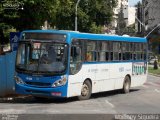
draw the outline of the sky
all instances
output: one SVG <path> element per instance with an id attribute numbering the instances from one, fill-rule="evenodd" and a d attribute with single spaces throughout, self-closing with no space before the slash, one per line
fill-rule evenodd
<path id="1" fill-rule="evenodd" d="M 129 2 L 129 6 L 133 6 L 137 4 L 137 2 L 142 1 L 140 0 L 128 0 Z"/>

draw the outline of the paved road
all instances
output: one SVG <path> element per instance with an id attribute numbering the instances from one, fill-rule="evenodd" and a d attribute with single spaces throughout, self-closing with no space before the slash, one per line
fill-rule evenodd
<path id="1" fill-rule="evenodd" d="M 57 100 L 39 101 L 38 101 L 31 97 L 19 98 L 17 98 L 13 100 L 1 100 L 0 103 L 0 113 L 3 114 L 56 114 L 118 114 L 122 113 L 129 114 L 137 114 L 135 113 L 142 114 L 149 114 L 153 113 L 154 114 L 159 113 L 160 115 L 160 77 L 157 77 L 149 75 L 147 81 L 143 86 L 132 89 L 130 93 L 128 94 L 122 94 L 118 91 L 114 91 L 95 94 L 92 95 L 91 99 L 83 101 L 78 101 L 77 98 L 61 99 Z"/>

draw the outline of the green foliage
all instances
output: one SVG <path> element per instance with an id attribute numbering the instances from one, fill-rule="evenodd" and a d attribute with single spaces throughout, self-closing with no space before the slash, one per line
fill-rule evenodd
<path id="1" fill-rule="evenodd" d="M 160 75 L 160 69 L 156 69 L 156 71 L 153 67 L 152 65 L 152 67 L 148 67 L 148 71 L 150 74 L 159 75 Z"/>
<path id="2" fill-rule="evenodd" d="M 96 30 L 97 29 L 98 29 L 105 24 L 109 24 L 111 22 L 113 13 L 113 9 L 116 5 L 116 0 L 81 0 L 78 11 L 79 11 L 78 14 L 79 21 L 78 28 L 79 31 L 89 32 L 93 32 L 94 34 L 95 30 L 96 29 L 92 29 L 93 26 L 95 28 L 97 26 Z M 94 25 L 95 23 L 95 27 Z M 102 30 L 101 31 L 102 33 Z"/>
<path id="3" fill-rule="evenodd" d="M 1 34 L 3 34 L 3 36 L 0 40 L 0 44 L 5 44 L 9 42 L 9 33 L 13 30 L 15 23 L 15 21 L 13 21 L 19 17 L 17 14 L 17 10 L 12 9 L 14 10 L 6 9 L 1 5 L 3 3 L 0 3 L 0 24 Z M 7 0 L 3 0 L 6 1 L 7 3 Z"/>
<path id="4" fill-rule="evenodd" d="M 72 30 L 74 30 L 74 21 L 75 13 L 74 15 L 75 9 L 75 4 L 73 0 L 59 0 L 58 4 L 57 4 L 58 6 L 57 7 L 55 17 L 56 15 L 55 21 L 53 21 L 52 26 L 54 23 L 54 27 L 55 25 L 57 29 Z"/>
<path id="5" fill-rule="evenodd" d="M 91 27 L 89 31 L 93 33 L 102 33 L 102 26 L 97 26 L 94 21 L 91 25 Z"/>
<path id="6" fill-rule="evenodd" d="M 68 30 L 74 30 L 75 26 L 75 8 L 77 1 L 78 0 L 14 0 L 22 3 L 23 9 L 5 9 L 0 4 L 0 28 L 1 28 L 5 31 L 9 29 L 15 28 L 16 30 L 20 31 L 28 29 L 41 29 L 41 27 L 47 19 L 48 23 L 52 26 L 52 28 Z M 113 9 L 116 5 L 116 0 L 81 0 L 78 6 L 78 11 L 77 15 L 78 17 L 78 31 L 85 32 L 101 33 L 102 26 L 105 24 L 109 24 L 110 23 L 112 19 Z"/>
<path id="7" fill-rule="evenodd" d="M 44 22 L 44 21 L 49 20 L 47 21 L 51 22 L 55 19 L 56 7 L 55 7 L 57 3 L 57 1 L 55 0 L 21 0 L 22 3 L 23 1 L 24 7 L 23 5 L 24 9 L 25 10 L 20 10 L 18 11 L 18 15 L 21 16 L 17 19 L 17 23 L 15 27 L 19 30 L 32 29 L 40 29 Z"/>

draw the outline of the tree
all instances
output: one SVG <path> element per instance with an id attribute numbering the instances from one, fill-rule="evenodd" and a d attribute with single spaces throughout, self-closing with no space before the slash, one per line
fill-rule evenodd
<path id="1" fill-rule="evenodd" d="M 0 29 L 0 45 L 5 43 L 2 42 L 4 42 L 3 39 L 4 41 L 4 36 L 3 31 L 4 30 Z"/>
<path id="2" fill-rule="evenodd" d="M 0 5 L 0 28 L 3 29 L 4 33 L 4 38 L 3 40 L 5 43 L 9 41 L 9 32 L 13 30 L 14 29 L 18 31 L 20 31 L 28 29 L 40 29 L 43 24 L 45 20 L 53 21 L 55 17 L 54 18 L 56 11 L 56 5 L 57 1 L 55 0 L 20 0 L 10 1 L 4 0 L 3 2 L 8 4 L 12 4 L 17 3 L 23 6 L 19 6 L 19 7 L 23 7 L 23 9 L 17 9 L 11 8 L 13 9 L 7 9 L 2 5 Z M 11 2 L 13 3 L 10 3 Z"/>
<path id="3" fill-rule="evenodd" d="M 47 20 L 48 22 L 52 27 L 57 29 L 74 30 L 75 11 L 75 7 L 77 0 L 14 0 L 24 4 L 21 4 L 24 10 L 20 9 L 14 9 L 12 10 L 8 9 L 4 9 L 1 5 L 0 8 L 0 15 L 2 19 L 0 21 L 1 21 L 0 25 L 3 29 L 7 29 L 14 28 L 19 31 L 20 31 L 28 29 L 40 29 L 44 22 Z M 79 5 L 78 8 L 78 30 L 84 32 L 95 32 L 95 26 L 97 30 L 105 24 L 109 24 L 110 23 L 112 19 L 113 9 L 114 8 L 116 4 L 116 0 L 98 0 L 100 1 L 94 0 L 81 0 Z M 3 0 L 6 1 L 8 0 Z"/>
<path id="4" fill-rule="evenodd" d="M 85 32 L 95 32 L 95 28 L 96 30 L 97 28 L 96 33 L 101 33 L 102 31 L 97 29 L 101 29 L 104 24 L 108 24 L 111 22 L 113 13 L 113 9 L 116 5 L 116 0 L 98 0 L 100 1 L 94 0 L 81 0 L 78 7 L 78 31 Z M 74 24 L 75 18 L 75 6 L 77 2 L 77 0 L 59 0 L 59 3 L 56 12 L 55 24 L 52 23 L 52 25 L 56 26 L 57 29 L 74 30 L 75 26 L 75 22 Z"/>
<path id="5" fill-rule="evenodd" d="M 98 28 L 101 27 L 106 24 L 109 24 L 113 18 L 112 17 L 113 13 L 113 9 L 116 5 L 116 0 L 97 0 L 99 1 L 95 0 L 81 0 L 80 4 L 80 8 L 79 12 L 80 11 L 78 15 L 79 15 L 79 22 L 80 20 L 79 27 L 78 25 L 80 31 L 89 32 L 95 32 L 90 30 L 92 30 L 91 28 L 94 24 L 95 22 L 95 26 L 93 26 Z"/>
<path id="6" fill-rule="evenodd" d="M 57 29 L 72 30 L 74 30 L 74 21 L 75 13 L 74 15 L 75 11 L 75 2 L 72 0 L 59 0 L 58 4 L 56 5 L 58 5 L 56 11 L 56 17 L 54 22 L 52 22 L 52 27 L 53 25 L 56 26 Z"/>
<path id="7" fill-rule="evenodd" d="M 17 14 L 18 13 L 14 11 L 16 10 L 12 10 L 6 9 L 1 5 L 0 6 L 0 22 L 1 36 L 3 32 L 3 38 L 1 38 L 1 40 L 0 44 L 5 44 L 9 42 L 9 35 L 10 29 L 11 31 L 14 26 L 15 22 L 13 21 L 11 21 L 18 17 Z M 4 0 L 3 2 L 5 2 Z"/>
<path id="8" fill-rule="evenodd" d="M 56 5 L 57 1 L 55 0 L 16 0 L 19 1 L 21 3 L 23 3 L 23 10 L 21 9 L 4 9 L 1 5 L 0 11 L 0 15 L 2 19 L 1 20 L 0 26 L 4 25 L 3 26 L 3 29 L 8 28 L 14 27 L 15 28 L 20 31 L 27 29 L 40 29 L 40 26 L 42 26 L 45 20 L 53 21 L 56 11 Z M 7 0 L 6 1 L 7 3 Z"/>
<path id="9" fill-rule="evenodd" d="M 15 27 L 19 30 L 22 31 L 20 30 L 31 29 L 40 29 L 43 24 L 47 19 L 49 23 L 50 22 L 51 22 L 55 20 L 55 16 L 57 4 L 58 2 L 55 0 L 23 0 L 20 2 L 23 2 L 24 6 L 23 5 L 24 10 L 20 10 L 17 14 L 19 15 L 19 18 L 17 18 L 17 22 Z"/>
<path id="10" fill-rule="evenodd" d="M 102 26 L 98 26 L 94 23 L 96 22 L 93 22 L 90 27 L 89 31 L 95 33 L 102 33 Z"/>

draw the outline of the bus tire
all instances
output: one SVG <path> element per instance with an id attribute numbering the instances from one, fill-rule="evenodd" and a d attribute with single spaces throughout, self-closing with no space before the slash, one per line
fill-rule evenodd
<path id="1" fill-rule="evenodd" d="M 122 91 L 124 93 L 129 93 L 130 91 L 131 80 L 130 80 L 129 76 L 126 76 L 124 79 L 124 81 Z"/>
<path id="2" fill-rule="evenodd" d="M 86 100 L 90 98 L 92 90 L 92 86 L 90 81 L 88 80 L 87 80 L 83 83 L 81 91 L 81 95 L 79 96 L 78 97 L 79 100 Z"/>

